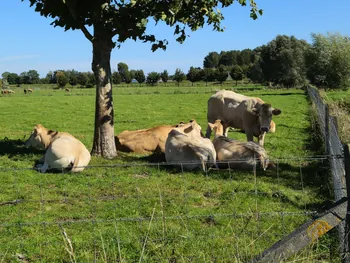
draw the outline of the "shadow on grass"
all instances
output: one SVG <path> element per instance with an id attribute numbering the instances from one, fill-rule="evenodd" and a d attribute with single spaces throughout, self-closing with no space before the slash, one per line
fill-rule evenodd
<path id="1" fill-rule="evenodd" d="M 26 148 L 24 144 L 25 141 L 20 139 L 15 140 L 11 140 L 6 137 L 4 139 L 0 139 L 0 156 L 8 155 L 10 159 L 11 158 L 15 156 L 21 156 L 33 154 L 43 154 L 44 152 L 43 150 L 39 150 L 32 148 Z"/>

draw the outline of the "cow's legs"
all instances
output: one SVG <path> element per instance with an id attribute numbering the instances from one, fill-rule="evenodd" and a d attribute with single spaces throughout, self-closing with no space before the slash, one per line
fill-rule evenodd
<path id="1" fill-rule="evenodd" d="M 259 135 L 258 139 L 259 145 L 263 147 L 264 143 L 264 138 L 266 134 L 266 132 L 262 133 L 264 134 Z"/>
<path id="2" fill-rule="evenodd" d="M 249 142 L 250 141 L 254 141 L 253 133 L 249 132 L 246 132 L 247 141 Z"/>
<path id="3" fill-rule="evenodd" d="M 223 125 L 224 134 L 222 134 L 226 137 L 228 137 L 228 133 L 229 127 L 228 125 Z"/>
<path id="4" fill-rule="evenodd" d="M 212 130 L 210 126 L 208 124 L 206 132 L 206 138 L 209 138 L 210 139 L 211 134 Z"/>

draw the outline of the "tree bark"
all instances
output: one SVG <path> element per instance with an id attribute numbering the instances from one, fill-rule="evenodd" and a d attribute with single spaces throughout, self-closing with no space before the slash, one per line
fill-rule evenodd
<path id="1" fill-rule="evenodd" d="M 117 156 L 117 152 L 115 144 L 114 129 L 114 116 L 112 92 L 112 77 L 110 63 L 111 52 L 113 48 L 112 36 L 111 36 L 101 27 L 94 25 L 94 38 L 92 42 L 93 46 L 93 56 L 92 67 L 96 80 L 96 90 L 95 113 L 95 124 L 93 146 L 91 153 L 98 156 L 102 156 L 107 159 L 111 159 Z"/>

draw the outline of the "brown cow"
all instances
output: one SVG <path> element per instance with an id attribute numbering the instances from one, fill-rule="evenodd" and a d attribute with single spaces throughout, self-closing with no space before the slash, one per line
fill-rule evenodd
<path id="1" fill-rule="evenodd" d="M 69 88 L 65 88 L 65 92 L 70 92 L 70 89 Z"/>
<path id="2" fill-rule="evenodd" d="M 220 168 L 226 168 L 249 169 L 253 169 L 255 165 L 260 165 L 265 170 L 272 163 L 269 163 L 268 156 L 264 148 L 260 146 L 254 142 L 243 142 L 222 136 L 224 127 L 221 120 L 216 120 L 215 123 L 208 123 L 208 124 L 214 132 L 215 136 L 213 140 L 213 144 L 215 148 L 217 156 L 218 166 Z"/>
<path id="3" fill-rule="evenodd" d="M 163 125 L 147 129 L 137 130 L 132 131 L 126 130 L 117 135 L 115 139 L 117 150 L 124 152 L 147 153 L 155 153 L 153 152 L 161 153 L 165 153 L 165 144 L 168 134 L 171 130 L 178 125 Z"/>
<path id="4" fill-rule="evenodd" d="M 208 122 L 213 123 L 218 119 L 222 120 L 225 124 L 223 133 L 227 137 L 228 126 L 229 127 L 237 128 L 242 130 L 246 133 L 248 141 L 253 141 L 254 136 L 259 138 L 259 144 L 263 147 L 265 134 L 270 130 L 272 118 L 272 115 L 280 115 L 281 110 L 272 108 L 270 104 L 262 103 L 261 99 L 255 98 L 244 100 L 238 103 L 237 101 L 236 94 L 239 97 L 243 95 L 223 90 L 225 91 L 220 91 L 213 95 L 208 101 L 208 110 L 207 114 Z M 208 125 L 206 137 L 210 139 L 211 131 L 211 127 Z"/>

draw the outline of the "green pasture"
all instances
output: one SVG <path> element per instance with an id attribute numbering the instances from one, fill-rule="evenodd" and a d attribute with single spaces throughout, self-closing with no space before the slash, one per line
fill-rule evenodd
<path id="1" fill-rule="evenodd" d="M 276 164 L 276 169 L 257 171 L 215 170 L 186 172 L 158 163 L 151 163 L 145 156 L 121 153 L 117 159 L 108 161 L 93 156 L 89 167 L 79 174 L 61 173 L 40 174 L 31 168 L 42 155 L 42 151 L 24 148 L 23 142 L 36 124 L 40 123 L 49 129 L 69 132 L 80 140 L 90 149 L 92 145 L 94 117 L 94 90 L 73 88 L 71 93 L 37 86 L 32 94 L 25 95 L 22 88 L 14 88 L 17 94 L 0 96 L 0 180 L 1 184 L 0 203 L 20 199 L 20 203 L 0 206 L 0 262 L 17 262 L 16 253 L 23 255 L 31 262 L 246 262 L 313 216 L 315 211 L 324 211 L 325 200 L 332 200 L 326 161 L 318 158 L 307 158 L 319 155 L 322 148 L 315 131 L 309 103 L 303 90 L 296 89 L 282 90 L 267 90 L 262 87 L 251 89 L 240 89 L 243 94 L 260 97 L 282 111 L 281 115 L 274 117 L 276 132 L 265 137 L 265 147 Z M 161 124 L 172 124 L 196 118 L 205 133 L 206 125 L 207 99 L 221 86 L 181 87 L 134 87 L 114 87 L 113 93 L 115 112 L 115 132 L 152 127 Z M 329 261 L 330 247 L 336 249 L 331 237 L 327 236 L 314 244 L 313 248 L 294 257 L 290 261 L 307 262 Z M 245 141 L 245 134 L 231 131 L 228 136 Z"/>

